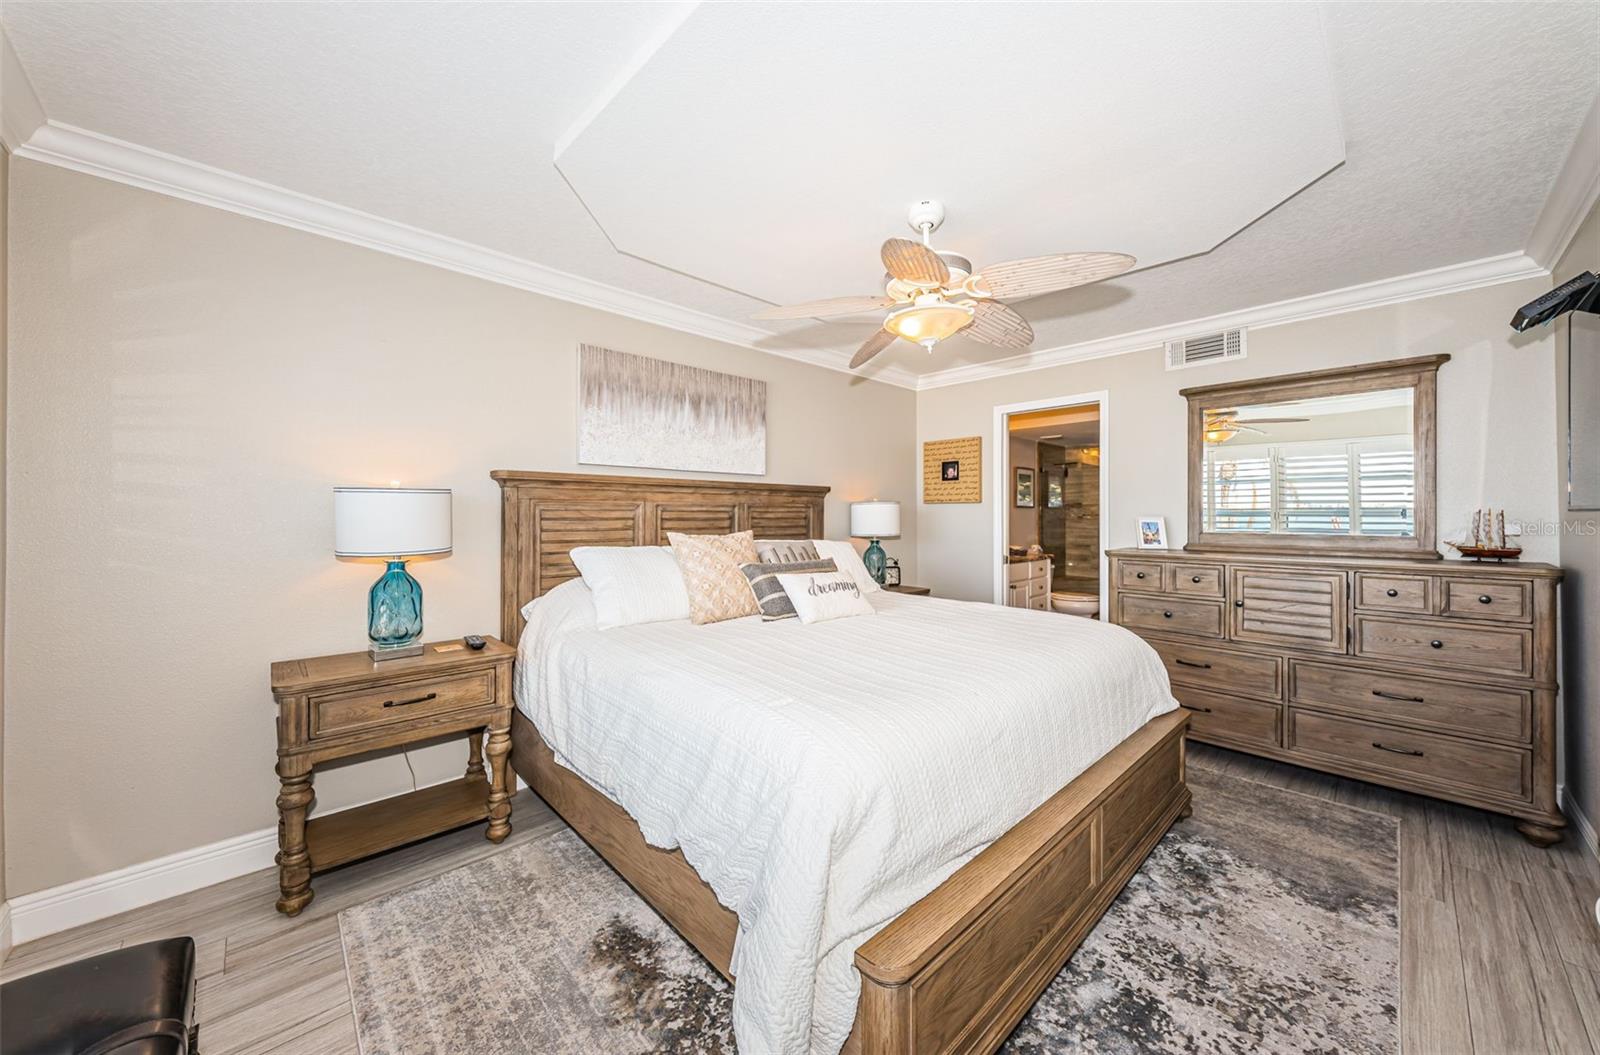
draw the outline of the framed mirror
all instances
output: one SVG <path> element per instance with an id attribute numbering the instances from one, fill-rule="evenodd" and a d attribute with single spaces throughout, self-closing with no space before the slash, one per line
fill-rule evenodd
<path id="1" fill-rule="evenodd" d="M 1437 558 L 1435 518 L 1436 376 L 1447 354 L 1185 389 L 1180 392 L 1188 401 L 1188 550 L 1346 555 L 1385 554 Z"/>

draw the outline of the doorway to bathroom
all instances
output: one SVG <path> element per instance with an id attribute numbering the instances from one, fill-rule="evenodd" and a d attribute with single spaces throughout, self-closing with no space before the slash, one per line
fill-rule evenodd
<path id="1" fill-rule="evenodd" d="M 999 551 L 995 556 L 994 598 L 996 603 L 1097 619 L 1107 604 L 1105 547 L 1107 500 L 1107 393 L 1102 391 L 996 406 L 993 449 L 997 492 L 995 534 Z"/>

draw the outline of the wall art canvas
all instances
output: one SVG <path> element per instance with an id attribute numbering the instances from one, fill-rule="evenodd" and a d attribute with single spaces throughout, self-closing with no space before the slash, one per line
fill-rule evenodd
<path id="1" fill-rule="evenodd" d="M 766 474 L 766 382 L 589 345 L 580 345 L 579 463 L 752 475 Z"/>
<path id="2" fill-rule="evenodd" d="M 923 502 L 928 503 L 982 503 L 981 437 L 967 437 L 957 439 L 928 441 L 923 444 Z"/>

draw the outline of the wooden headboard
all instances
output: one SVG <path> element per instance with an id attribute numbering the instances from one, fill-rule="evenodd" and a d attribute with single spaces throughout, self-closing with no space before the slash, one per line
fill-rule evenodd
<path id="1" fill-rule="evenodd" d="M 519 610 L 531 600 L 578 574 L 568 555 L 577 546 L 666 545 L 668 531 L 699 534 L 722 534 L 749 529 L 763 539 L 817 538 L 823 535 L 823 503 L 829 487 L 724 481 L 496 470 L 491 473 L 502 489 L 501 639 L 515 646 L 525 625 Z"/>

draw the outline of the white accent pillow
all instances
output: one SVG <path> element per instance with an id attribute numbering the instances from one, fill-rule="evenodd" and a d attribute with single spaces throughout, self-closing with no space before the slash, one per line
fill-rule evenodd
<path id="1" fill-rule="evenodd" d="M 569 554 L 592 594 L 596 615 L 596 627 L 601 630 L 630 625 L 690 618 L 690 605 L 682 574 L 670 547 L 576 547 Z"/>
<path id="2" fill-rule="evenodd" d="M 802 573 L 778 573 L 775 577 L 789 599 L 801 621 L 806 624 L 853 616 L 876 614 L 861 587 L 850 574 L 842 571 Z"/>
<path id="3" fill-rule="evenodd" d="M 860 555 L 850 541 L 815 539 L 811 542 L 816 548 L 821 559 L 833 559 L 840 571 L 848 573 L 857 583 L 865 595 L 878 591 L 881 587 L 866 569 Z"/>

